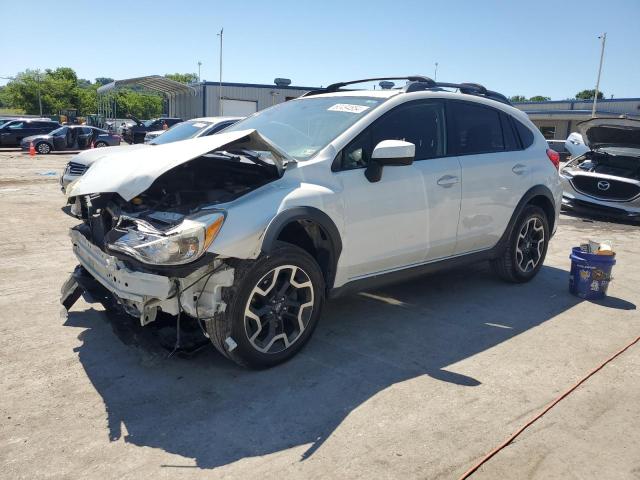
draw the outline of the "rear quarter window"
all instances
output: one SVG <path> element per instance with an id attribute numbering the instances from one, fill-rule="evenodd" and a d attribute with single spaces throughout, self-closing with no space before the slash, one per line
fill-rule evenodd
<path id="1" fill-rule="evenodd" d="M 516 127 L 519 137 L 522 148 L 525 149 L 529 147 L 533 144 L 534 140 L 534 135 L 532 131 L 517 119 L 513 118 L 513 122 Z"/>

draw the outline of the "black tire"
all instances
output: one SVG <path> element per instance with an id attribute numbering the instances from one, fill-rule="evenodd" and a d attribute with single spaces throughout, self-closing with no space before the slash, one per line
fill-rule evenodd
<path id="1" fill-rule="evenodd" d="M 548 220 L 545 211 L 539 207 L 532 205 L 526 206 L 516 222 L 509 238 L 507 246 L 501 256 L 491 261 L 491 265 L 495 273 L 504 280 L 516 283 L 522 283 L 527 282 L 533 279 L 543 265 L 547 250 L 550 237 L 550 232 Z M 539 252 L 534 244 L 531 248 L 534 250 L 531 260 L 521 252 L 527 248 L 518 248 L 521 241 L 527 244 L 526 239 L 521 239 L 520 235 L 524 230 L 526 225 L 535 227 L 540 225 L 543 230 L 543 244 Z M 525 267 L 535 260 L 537 260 L 533 268 L 526 269 Z M 533 241 L 527 243 L 534 243 L 539 241 L 536 237 Z"/>
<path id="2" fill-rule="evenodd" d="M 99 148 L 108 147 L 108 144 L 102 141 L 100 141 L 94 144 L 95 148 Z"/>
<path id="3" fill-rule="evenodd" d="M 205 322 L 210 339 L 218 351 L 241 366 L 253 368 L 267 368 L 283 362 L 291 358 L 304 346 L 311 336 L 318 322 L 324 302 L 325 292 L 325 281 L 320 268 L 314 258 L 301 248 L 280 241 L 270 255 L 261 255 L 256 261 L 239 261 L 235 264 L 234 285 L 223 289 L 222 298 L 226 305 L 226 310 Z M 246 316 L 245 309 L 249 309 L 249 303 L 256 295 L 266 300 L 261 309 L 272 308 L 271 312 L 262 316 L 271 319 L 264 330 L 260 325 L 252 336 L 264 332 L 281 332 L 276 337 L 283 335 L 287 337 L 286 326 L 295 325 L 295 321 L 289 317 L 283 320 L 283 315 L 292 315 L 285 303 L 270 307 L 266 304 L 267 295 L 254 294 L 254 289 L 272 280 L 269 292 L 275 289 L 280 277 L 272 272 L 279 267 L 284 268 L 278 275 L 286 276 L 287 266 L 293 266 L 298 268 L 296 275 L 311 282 L 311 286 L 300 289 L 290 286 L 293 295 L 303 294 L 310 297 L 312 306 L 298 309 L 297 324 L 303 311 L 307 322 L 295 338 L 287 347 L 284 338 L 273 343 L 272 350 L 268 352 L 260 351 L 252 341 L 248 329 L 259 324 L 264 320 L 253 320 Z M 275 352 L 281 345 L 283 350 Z M 293 277 L 297 283 L 299 277 Z M 277 326 L 270 328 L 272 323 Z M 274 319 L 278 314 L 280 319 Z M 278 313 L 274 313 L 276 306 Z"/>
<path id="4" fill-rule="evenodd" d="M 52 150 L 52 146 L 45 142 L 40 142 L 35 145 L 35 149 L 37 153 L 42 154 L 49 154 Z"/>

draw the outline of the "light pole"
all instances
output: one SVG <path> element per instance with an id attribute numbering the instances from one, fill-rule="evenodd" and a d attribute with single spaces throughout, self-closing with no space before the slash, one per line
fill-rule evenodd
<path id="1" fill-rule="evenodd" d="M 220 38 L 219 65 L 219 115 L 221 116 L 223 115 L 222 94 L 222 64 L 223 42 L 223 28 L 221 28 L 220 34 L 217 34 Z"/>
<path id="2" fill-rule="evenodd" d="M 201 68 L 202 62 L 200 61 L 197 62 L 198 68 L 198 81 L 200 84 L 201 78 Z"/>
<path id="3" fill-rule="evenodd" d="M 41 91 L 41 85 L 40 72 L 41 71 L 37 70 L 38 94 L 38 98 L 39 106 L 40 117 L 42 118 L 43 113 L 42 110 Z"/>
<path id="4" fill-rule="evenodd" d="M 438 62 L 435 62 L 434 79 L 434 81 L 437 81 Z"/>
<path id="5" fill-rule="evenodd" d="M 597 99 L 598 97 L 600 80 L 601 76 L 604 54 L 606 39 L 606 32 L 601 35 L 597 37 L 601 40 L 601 52 L 597 80 L 594 97 L 592 109 L 592 118 L 594 118 L 596 114 Z"/>

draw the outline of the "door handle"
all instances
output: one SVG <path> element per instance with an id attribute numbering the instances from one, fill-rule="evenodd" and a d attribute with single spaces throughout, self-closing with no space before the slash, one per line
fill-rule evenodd
<path id="1" fill-rule="evenodd" d="M 521 164 L 517 164 L 513 166 L 512 170 L 514 174 L 521 175 L 527 172 L 528 169 L 526 165 Z"/>
<path id="2" fill-rule="evenodd" d="M 437 184 L 445 188 L 449 188 L 455 184 L 459 183 L 459 178 L 456 176 L 449 175 L 445 175 L 437 180 Z"/>

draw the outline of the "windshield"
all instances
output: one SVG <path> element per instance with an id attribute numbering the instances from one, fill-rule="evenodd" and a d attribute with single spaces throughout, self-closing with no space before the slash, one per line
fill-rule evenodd
<path id="1" fill-rule="evenodd" d="M 186 121 L 175 125 L 148 143 L 154 145 L 158 145 L 193 138 L 203 130 L 211 126 L 212 122 L 200 121 Z"/>
<path id="2" fill-rule="evenodd" d="M 146 127 L 150 127 L 156 121 L 155 119 L 151 119 L 149 120 L 143 121 L 142 124 Z"/>
<path id="3" fill-rule="evenodd" d="M 63 127 L 58 128 L 50 132 L 49 135 L 54 136 L 62 136 L 66 135 L 66 134 L 68 127 L 63 126 Z"/>
<path id="4" fill-rule="evenodd" d="M 334 97 L 319 97 L 288 101 L 257 113 L 225 129 L 226 132 L 254 129 L 272 141 L 286 153 L 297 160 L 303 161 L 310 158 L 363 116 L 385 100 L 380 98 L 353 96 L 338 96 Z"/>
<path id="5" fill-rule="evenodd" d="M 1 127 L 6 124 L 13 121 L 13 119 L 0 119 L 0 127 Z"/>

